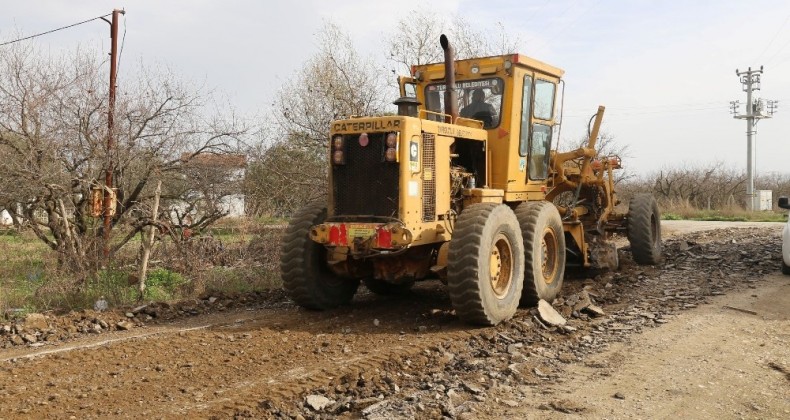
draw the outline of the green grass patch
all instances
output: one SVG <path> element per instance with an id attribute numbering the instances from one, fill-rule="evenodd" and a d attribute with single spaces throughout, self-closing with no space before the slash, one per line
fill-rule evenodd
<path id="1" fill-rule="evenodd" d="M 180 296 L 178 292 L 180 288 L 189 282 L 184 276 L 179 273 L 162 268 L 157 268 L 149 272 L 146 277 L 146 299 L 157 301 L 165 301 L 172 300 Z"/>

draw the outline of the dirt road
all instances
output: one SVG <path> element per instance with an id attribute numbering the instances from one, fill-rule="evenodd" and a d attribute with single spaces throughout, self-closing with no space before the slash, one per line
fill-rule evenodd
<path id="1" fill-rule="evenodd" d="M 569 273 L 563 297 L 554 306 L 569 319 L 566 327 L 553 327 L 542 322 L 533 309 L 521 309 L 514 319 L 495 328 L 471 328 L 458 322 L 442 284 L 433 281 L 419 285 L 411 296 L 399 299 L 380 298 L 362 290 L 351 306 L 324 313 L 305 311 L 276 296 L 250 300 L 239 309 L 211 313 L 212 297 L 193 303 L 194 308 L 183 312 L 202 315 L 159 323 L 152 321 L 132 330 L 31 347 L 18 346 L 0 351 L 0 418 L 212 417 L 299 418 L 557 418 L 569 416 L 604 418 L 790 418 L 790 277 L 778 275 L 779 229 L 776 225 L 696 231 L 693 225 L 667 226 L 665 261 L 658 267 L 636 267 L 623 251 L 621 271 L 614 273 Z M 581 304 L 586 299 L 603 309 L 603 314 Z"/>
<path id="2" fill-rule="evenodd" d="M 774 419 L 790 418 L 790 281 L 788 277 L 777 274 L 766 277 L 759 287 L 723 296 L 697 308 L 681 314 L 665 325 L 634 336 L 578 363 L 569 364 L 564 370 L 568 381 L 541 389 L 527 387 L 523 403 L 514 409 L 488 406 L 481 418 L 565 418 L 568 410 L 586 418 L 745 418 Z M 561 412 L 554 411 L 553 403 Z"/>

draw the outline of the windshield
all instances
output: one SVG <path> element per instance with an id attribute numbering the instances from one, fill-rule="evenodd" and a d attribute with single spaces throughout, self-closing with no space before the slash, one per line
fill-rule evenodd
<path id="1" fill-rule="evenodd" d="M 459 113 L 461 117 L 476 119 L 483 122 L 485 128 L 493 128 L 499 125 L 501 114 L 503 83 L 502 79 L 496 78 L 457 81 L 456 86 L 458 97 L 458 103 Z M 429 84 L 425 89 L 426 107 L 430 112 L 444 113 L 444 92 L 446 88 L 444 83 Z M 443 119 L 437 115 L 429 114 L 427 118 L 438 121 Z"/>

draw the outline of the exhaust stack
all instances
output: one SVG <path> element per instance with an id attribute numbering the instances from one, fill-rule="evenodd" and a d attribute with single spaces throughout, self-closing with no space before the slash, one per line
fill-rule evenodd
<path id="1" fill-rule="evenodd" d="M 449 115 L 450 119 L 449 123 L 452 123 L 459 116 L 457 94 L 455 86 L 455 52 L 454 48 L 450 43 L 446 35 L 442 34 L 440 37 L 440 42 L 441 46 L 444 51 L 445 69 L 445 80 L 446 88 L 444 97 L 445 109 L 445 113 Z"/>

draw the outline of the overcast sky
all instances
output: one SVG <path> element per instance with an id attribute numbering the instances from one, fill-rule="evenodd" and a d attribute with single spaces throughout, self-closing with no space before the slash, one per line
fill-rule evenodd
<path id="1" fill-rule="evenodd" d="M 385 37 L 398 22 L 416 8 L 455 12 L 482 30 L 500 22 L 509 33 L 521 40 L 518 51 L 566 70 L 564 142 L 581 137 L 587 120 L 600 103 L 607 107 L 604 129 L 632 150 L 624 165 L 636 174 L 671 167 L 721 161 L 735 168 L 745 169 L 746 121 L 733 119 L 729 112 L 729 100 L 746 101 L 735 69 L 766 67 L 758 97 L 781 100 L 777 115 L 757 125 L 758 172 L 790 172 L 790 1 L 568 0 L 461 1 L 457 0 L 380 2 L 368 0 L 229 1 L 183 0 L 89 1 L 1 0 L 0 41 L 14 38 L 18 31 L 33 34 L 107 13 L 115 7 L 126 9 L 124 49 L 119 84 L 123 84 L 123 70 L 128 63 L 141 60 L 148 65 L 164 65 L 227 96 L 240 111 L 247 113 L 266 112 L 279 85 L 315 51 L 315 34 L 328 19 L 350 34 L 360 50 L 384 60 L 386 54 Z M 54 51 L 85 45 L 109 52 L 109 33 L 107 24 L 97 21 L 36 39 L 39 44 Z"/>

